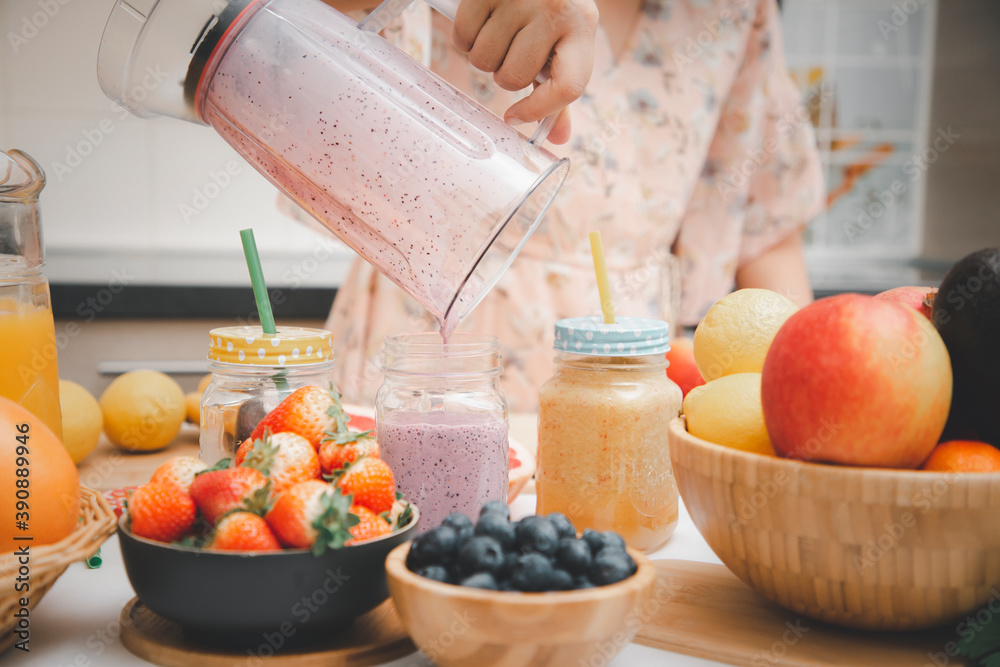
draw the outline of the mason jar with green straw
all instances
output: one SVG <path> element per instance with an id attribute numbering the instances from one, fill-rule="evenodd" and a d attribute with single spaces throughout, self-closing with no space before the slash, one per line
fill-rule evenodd
<path id="1" fill-rule="evenodd" d="M 208 359 L 212 379 L 202 397 L 201 414 L 200 459 L 210 464 L 234 456 L 240 444 L 248 438 L 260 420 L 290 394 L 299 388 L 312 385 L 331 390 L 334 364 L 332 333 L 322 329 L 276 326 L 268 297 L 262 269 L 252 230 L 248 229 L 240 232 L 260 319 L 260 326 L 235 326 L 214 328 L 210 332 Z"/>

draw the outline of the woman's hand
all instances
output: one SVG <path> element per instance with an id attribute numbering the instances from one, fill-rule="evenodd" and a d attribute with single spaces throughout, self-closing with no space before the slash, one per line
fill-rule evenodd
<path id="1" fill-rule="evenodd" d="M 592 73 L 594 60 L 594 45 L 599 13 L 593 0 L 462 0 L 456 14 L 453 38 L 457 48 L 468 53 L 471 64 L 481 70 L 494 73 L 495 83 L 507 90 L 520 90 L 530 85 L 548 63 L 549 79 L 536 87 L 530 95 L 511 106 L 505 113 L 505 120 L 512 124 L 538 121 L 563 109 L 582 95 Z M 565 143 L 570 136 L 569 115 L 563 112 L 548 138 L 554 143 Z"/>

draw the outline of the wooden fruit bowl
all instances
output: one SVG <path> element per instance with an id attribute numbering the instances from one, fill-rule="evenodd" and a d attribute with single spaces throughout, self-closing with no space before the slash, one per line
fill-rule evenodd
<path id="1" fill-rule="evenodd" d="M 411 572 L 404 563 L 410 544 L 403 544 L 391 551 L 386 561 L 388 586 L 402 623 L 417 646 L 439 667 L 559 667 L 582 664 L 607 664 L 634 636 L 650 612 L 656 569 L 642 554 L 629 549 L 639 568 L 635 575 L 615 584 L 576 591 L 529 593 L 488 591 L 437 582 Z"/>
<path id="2" fill-rule="evenodd" d="M 957 620 L 984 605 L 1000 585 L 1000 473 L 946 473 L 849 467 L 810 463 L 752 454 L 710 443 L 688 434 L 682 417 L 671 422 L 669 442 L 671 461 L 682 499 L 700 533 L 725 565 L 749 586 L 780 605 L 808 617 L 837 625 L 872 630 L 922 629 Z"/>

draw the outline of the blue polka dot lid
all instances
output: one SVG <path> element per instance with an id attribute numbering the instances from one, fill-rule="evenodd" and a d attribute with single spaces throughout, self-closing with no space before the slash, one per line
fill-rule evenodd
<path id="1" fill-rule="evenodd" d="M 634 356 L 658 354 L 665 354 L 669 349 L 669 324 L 658 319 L 633 317 L 616 317 L 616 324 L 605 324 L 602 317 L 580 317 L 559 320 L 555 326 L 554 350 L 576 354 L 595 356 Z"/>

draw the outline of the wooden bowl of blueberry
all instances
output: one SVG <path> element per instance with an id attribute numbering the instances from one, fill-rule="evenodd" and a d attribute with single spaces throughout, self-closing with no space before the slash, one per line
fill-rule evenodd
<path id="1" fill-rule="evenodd" d="M 451 514 L 440 525 L 391 551 L 386 562 L 388 588 L 404 626 L 419 648 L 440 667 L 476 665 L 480 667 L 589 664 L 598 655 L 604 664 L 636 636 L 643 607 L 651 598 L 656 570 L 642 554 L 627 548 L 618 534 L 587 530 L 580 536 L 565 515 L 530 516 L 511 523 L 506 503 L 487 502 L 475 523 L 463 514 Z"/>

